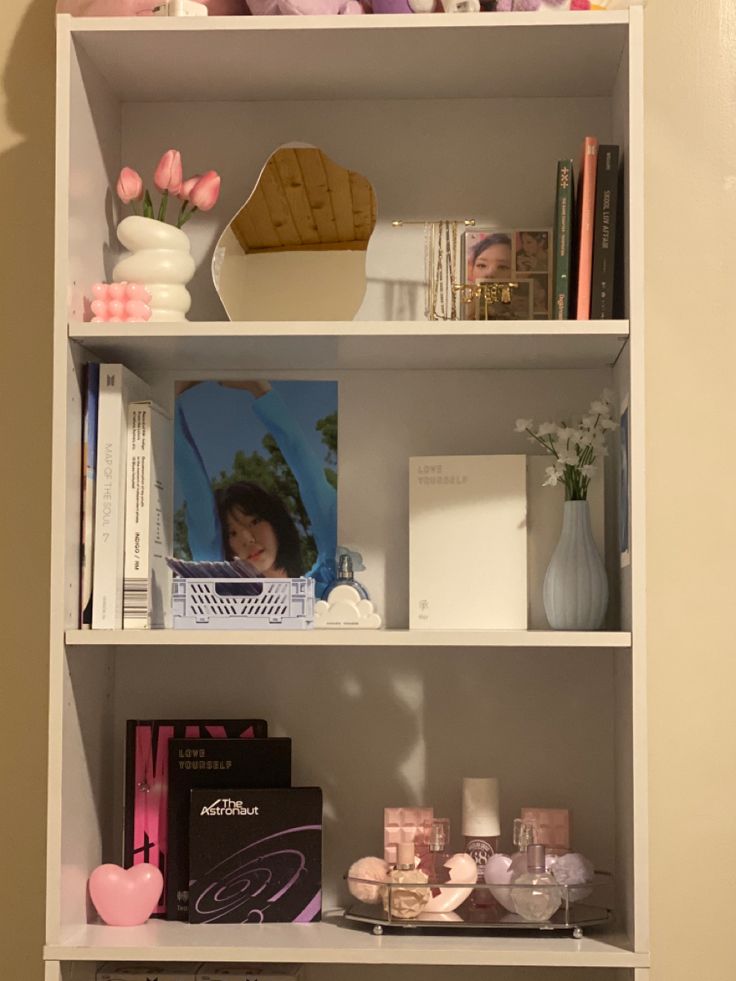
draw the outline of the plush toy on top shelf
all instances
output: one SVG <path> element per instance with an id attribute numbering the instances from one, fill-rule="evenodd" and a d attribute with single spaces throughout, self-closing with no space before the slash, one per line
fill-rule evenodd
<path id="1" fill-rule="evenodd" d="M 84 16 L 99 17 L 113 16 L 117 17 L 162 15 L 185 16 L 208 16 L 208 0 L 58 0 L 56 9 L 57 13 L 65 13 L 80 17 Z M 236 0 L 239 9 L 235 9 L 233 0 L 213 0 L 209 13 L 213 14 L 230 13 L 247 13 L 244 0 Z"/>
<path id="2" fill-rule="evenodd" d="M 523 12 L 565 10 L 580 11 L 614 9 L 625 8 L 629 6 L 629 0 L 496 0 L 491 8 L 497 12 Z"/>
<path id="3" fill-rule="evenodd" d="M 361 4 L 356 0 L 248 0 L 248 6 L 252 14 L 257 16 L 266 15 L 323 15 L 346 14 L 360 14 L 364 12 Z"/>

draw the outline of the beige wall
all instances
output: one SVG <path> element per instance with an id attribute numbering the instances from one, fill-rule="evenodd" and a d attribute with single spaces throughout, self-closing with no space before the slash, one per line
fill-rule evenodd
<path id="1" fill-rule="evenodd" d="M 3 75 L 3 110 L 0 122 L 0 413 L 3 452 L 0 470 L 0 669 L 0 855 L 0 958 L 9 958 L 0 969 L 0 976 L 38 981 L 42 976 L 39 957 L 43 933 L 43 882 L 46 733 L 48 544 L 50 529 L 49 506 L 50 440 L 52 220 L 53 210 L 53 124 L 52 99 L 54 50 L 51 0 L 4 0 L 0 12 L 0 58 Z"/>
<path id="2" fill-rule="evenodd" d="M 732 931 L 718 911 L 729 917 L 733 904 L 736 863 L 717 858 L 736 837 L 736 644 L 731 623 L 736 576 L 735 468 L 729 442 L 736 418 L 736 325 L 732 300 L 736 254 L 736 5 L 735 0 L 649 0 L 647 11 L 647 201 L 648 475 L 650 751 L 654 981 L 732 981 L 736 976 L 736 951 Z"/>
<path id="3" fill-rule="evenodd" d="M 731 305 L 736 254 L 736 3 L 732 0 L 649 0 L 647 15 L 647 213 L 650 632 L 653 981 L 734 981 L 736 961 L 730 930 L 736 863 L 721 847 L 736 836 L 736 650 L 728 615 L 736 585 L 735 471 L 731 441 L 735 418 L 736 322 Z M 0 392 L 4 456 L 0 482 L 2 643 L 0 647 L 0 719 L 3 761 L 0 818 L 3 881 L 0 935 L 1 977 L 41 981 L 43 872 L 43 796 L 45 751 L 46 617 L 38 598 L 47 586 L 49 498 L 53 40 L 52 0 L 3 0 L 0 51 L 4 69 L 4 115 L 0 123 L 0 179 L 3 317 Z M 35 603 L 27 601 L 26 583 L 33 583 Z"/>

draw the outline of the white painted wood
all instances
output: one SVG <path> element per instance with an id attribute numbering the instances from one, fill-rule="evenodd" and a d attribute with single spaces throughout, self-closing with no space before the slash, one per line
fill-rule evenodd
<path id="1" fill-rule="evenodd" d="M 60 268 L 68 268 L 67 284 L 69 317 L 82 319 L 84 315 L 84 296 L 90 297 L 90 286 L 94 281 L 111 279 L 113 257 L 119 249 L 111 221 L 112 195 L 120 165 L 121 143 L 119 103 L 100 72 L 83 51 L 72 49 L 70 59 L 69 102 L 63 112 L 67 113 L 69 138 L 67 194 L 59 201 L 66 214 L 65 226 L 69 240 L 63 244 L 65 261 Z"/>
<path id="2" fill-rule="evenodd" d="M 69 98 L 70 68 L 68 37 L 62 32 L 58 38 L 56 77 L 58 96 L 56 112 L 55 263 L 55 287 L 53 356 L 52 489 L 61 493 L 52 493 L 50 581 L 56 584 L 50 597 L 49 717 L 47 804 L 46 937 L 56 936 L 61 924 L 60 889 L 62 749 L 61 738 L 63 722 L 63 668 L 64 648 L 61 638 L 65 626 L 65 610 L 71 603 L 71 597 L 65 596 L 65 554 L 66 550 L 64 488 L 66 480 L 66 460 L 68 449 L 67 415 L 74 416 L 74 407 L 67 404 L 66 384 L 68 345 L 64 337 L 67 308 L 68 260 L 67 255 L 67 211 L 69 179 Z"/>
<path id="3" fill-rule="evenodd" d="M 293 20 L 250 17 L 228 22 L 212 17 L 196 25 L 186 19 L 133 21 L 129 19 L 78 19 L 72 23 L 73 35 L 120 95 L 135 101 L 201 100 L 206 79 L 206 98 L 213 100 L 266 99 L 420 98 L 435 97 L 600 95 L 610 93 L 626 38 L 628 11 L 588 14 L 434 15 L 350 17 L 312 17 Z M 493 66 L 491 73 L 467 69 L 482 64 Z"/>
<path id="4" fill-rule="evenodd" d="M 308 981 L 322 981 L 319 965 L 358 965 L 387 981 L 386 965 L 468 965 L 513 966 L 522 981 L 522 966 L 540 965 L 539 981 L 554 981 L 557 968 L 595 968 L 599 981 L 648 978 L 645 701 L 642 176 L 642 10 L 611 13 L 339 18 L 59 19 L 56 286 L 48 872 L 46 981 L 92 981 L 94 964 L 109 959 L 302 961 L 312 965 Z M 276 733 L 293 735 L 297 778 L 324 785 L 326 796 L 326 892 L 337 903 L 342 870 L 359 850 L 371 848 L 384 802 L 432 800 L 458 822 L 456 785 L 464 770 L 493 768 L 502 777 L 506 826 L 532 791 L 576 812 L 577 846 L 618 873 L 622 936 L 597 934 L 580 941 L 556 938 L 374 937 L 333 924 L 267 926 L 245 948 L 243 929 L 155 922 L 131 931 L 86 924 L 85 877 L 100 859 L 119 859 L 123 724 L 127 717 L 207 711 L 263 713 Z M 175 376 L 220 377 L 226 370 L 341 379 L 341 521 L 368 558 L 367 583 L 392 628 L 379 633 L 219 634 L 161 631 L 137 636 L 77 631 L 80 394 L 78 368 L 85 359 L 122 360 L 150 379 L 165 402 Z M 483 224 L 551 223 L 550 166 L 573 151 L 584 131 L 628 147 L 628 320 L 606 323 L 431 324 L 376 314 L 363 323 L 225 324 L 203 262 L 221 226 L 246 196 L 265 158 L 280 142 L 296 139 L 317 143 L 342 164 L 370 175 L 378 194 L 380 219 L 442 217 L 471 209 Z M 547 419 L 577 411 L 606 384 L 631 393 L 633 564 L 614 606 L 632 632 L 406 632 L 406 457 L 412 454 L 520 452 L 512 421 L 521 415 Z M 113 327 L 82 324 L 82 297 L 92 281 L 108 275 L 117 250 L 110 188 L 122 162 L 150 171 L 164 145 L 181 146 L 192 169 L 216 166 L 225 176 L 222 208 L 189 227 L 200 270 L 193 286 L 198 324 Z M 608 467 L 607 534 L 616 527 L 616 466 Z M 363 760 L 371 779 L 355 782 L 355 759 Z M 391 253 L 385 253 L 385 286 L 389 293 Z"/>
<path id="5" fill-rule="evenodd" d="M 68 658 L 63 666 L 64 675 L 62 697 L 65 708 L 60 741 L 59 795 L 54 804 L 61 809 L 61 849 L 53 856 L 57 891 L 60 901 L 61 926 L 83 922 L 87 916 L 87 879 L 90 871 L 113 853 L 111 837 L 113 830 L 112 797 L 109 791 L 112 730 L 112 694 L 114 661 L 110 650 L 95 651 L 94 663 Z M 58 935 L 58 926 L 49 929 L 49 939 Z"/>
<path id="6" fill-rule="evenodd" d="M 101 631 L 67 630 L 65 639 L 68 647 L 96 647 L 102 645 L 129 647 L 207 647 L 212 646 L 259 647 L 369 647 L 410 648 L 453 647 L 524 648 L 545 649 L 588 648 L 592 649 L 629 648 L 632 636 L 626 632 L 510 631 L 380 630 L 375 631 L 314 630 L 295 633 L 283 631 L 230 631 L 156 630 L 134 633 L 122 630 Z"/>
<path id="7" fill-rule="evenodd" d="M 614 364 L 628 335 L 628 322 L 533 321 L 516 323 L 463 321 L 428 325 L 426 321 L 382 321 L 376 322 L 224 323 L 168 324 L 127 324 L 116 330 L 112 324 L 71 323 L 68 335 L 99 360 L 124 362 L 136 372 L 155 369 L 208 370 L 239 362 L 254 370 L 328 370 L 345 369 L 422 370 L 444 368 L 573 368 L 602 367 Z"/>
<path id="8" fill-rule="evenodd" d="M 203 925 L 194 931 L 188 924 L 150 921 L 146 926 L 122 929 L 91 925 L 69 937 L 63 945 L 46 947 L 46 956 L 56 959 L 82 960 L 150 960 L 154 950 L 159 960 L 184 961 L 226 961 L 271 962 L 389 964 L 546 966 L 589 967 L 628 967 L 647 966 L 647 956 L 629 951 L 624 938 L 575 940 L 555 937 L 507 937 L 490 940 L 485 937 L 392 936 L 374 937 L 367 931 L 346 929 L 329 923 L 298 925 L 268 924 L 253 928 L 253 940 L 248 935 L 251 928 L 239 926 Z"/>

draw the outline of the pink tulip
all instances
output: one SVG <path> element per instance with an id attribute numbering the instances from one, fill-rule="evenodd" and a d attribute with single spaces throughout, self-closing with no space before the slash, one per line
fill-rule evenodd
<path id="1" fill-rule="evenodd" d="M 196 175 L 182 182 L 178 197 L 183 202 L 189 201 L 192 190 L 201 178 L 201 175 Z"/>
<path id="2" fill-rule="evenodd" d="M 221 178 L 215 171 L 210 171 L 201 176 L 189 193 L 189 201 L 192 206 L 202 211 L 207 211 L 212 209 L 216 203 L 220 194 Z"/>
<path id="3" fill-rule="evenodd" d="M 181 155 L 178 150 L 168 150 L 162 157 L 157 166 L 154 177 L 154 182 L 159 191 L 178 195 L 182 184 L 183 175 Z"/>
<path id="4" fill-rule="evenodd" d="M 141 200 L 143 196 L 143 182 L 141 177 L 134 169 L 127 167 L 123 167 L 120 173 L 117 184 L 117 193 L 121 201 L 126 204 L 136 201 Z"/>

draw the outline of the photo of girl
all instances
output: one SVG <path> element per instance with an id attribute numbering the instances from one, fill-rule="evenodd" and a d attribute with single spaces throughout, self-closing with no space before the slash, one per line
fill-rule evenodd
<path id="1" fill-rule="evenodd" d="M 517 272 L 548 272 L 549 264 L 548 256 L 549 250 L 549 233 L 545 231 L 519 231 L 517 235 L 516 252 L 516 266 Z"/>
<path id="2" fill-rule="evenodd" d="M 512 242 L 511 233 L 497 232 L 467 231 L 464 236 L 465 254 L 466 282 L 471 283 L 489 279 L 507 281 L 512 278 Z"/>
<path id="3" fill-rule="evenodd" d="M 467 319 L 548 319 L 550 315 L 551 269 L 549 258 L 552 229 L 473 229 L 463 234 L 463 266 L 467 284 L 476 284 L 486 281 L 514 283 L 518 286 L 511 304 L 495 304 L 484 309 L 467 302 L 463 303 L 462 315 Z"/>
<path id="4" fill-rule="evenodd" d="M 244 559 L 266 578 L 314 577 L 318 599 L 336 575 L 337 523 L 337 383 L 329 382 L 231 380 L 215 382 L 182 381 L 176 384 L 175 427 L 175 557 L 203 561 Z"/>

